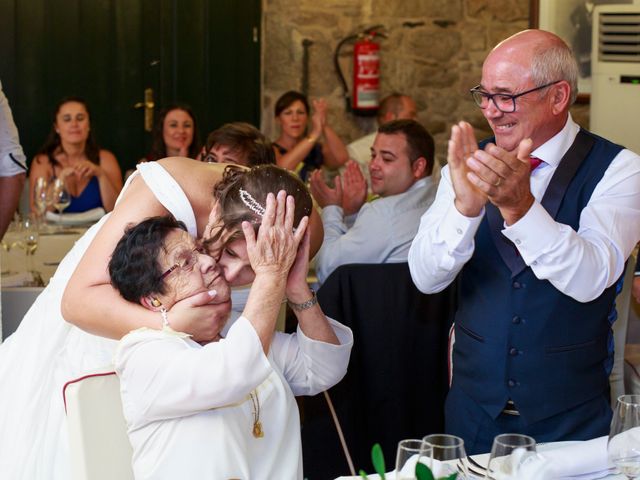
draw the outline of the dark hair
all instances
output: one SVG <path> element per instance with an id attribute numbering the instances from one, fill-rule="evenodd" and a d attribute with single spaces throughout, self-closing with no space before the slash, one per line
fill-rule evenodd
<path id="1" fill-rule="evenodd" d="M 301 93 L 296 91 L 291 90 L 287 92 L 280 96 L 276 102 L 274 110 L 276 117 L 296 101 L 302 102 L 305 108 L 307 114 L 309 115 L 310 109 L 307 97 Z"/>
<path id="2" fill-rule="evenodd" d="M 53 114 L 53 118 L 50 131 L 45 142 L 38 152 L 38 154 L 46 155 L 53 166 L 60 164 L 54 156 L 62 150 L 61 139 L 59 134 L 57 133 L 55 125 L 59 111 L 64 104 L 73 102 L 82 104 L 86 111 L 90 122 L 91 114 L 87 102 L 82 98 L 75 96 L 66 96 L 57 103 Z M 100 148 L 95 139 L 92 129 L 89 129 L 87 140 L 86 139 L 84 154 L 93 163 L 99 165 L 100 161 L 99 155 Z"/>
<path id="3" fill-rule="evenodd" d="M 189 146 L 188 155 L 191 158 L 196 158 L 198 151 L 198 131 L 196 118 L 191 107 L 185 104 L 179 103 L 173 103 L 160 110 L 155 122 L 152 133 L 152 141 L 151 150 L 147 156 L 147 160 L 152 161 L 160 159 L 167 156 L 166 146 L 163 135 L 164 122 L 168 113 L 174 110 L 180 110 L 184 111 L 191 117 L 193 124 L 193 140 Z"/>
<path id="4" fill-rule="evenodd" d="M 311 214 L 312 208 L 312 200 L 308 190 L 298 176 L 291 172 L 275 165 L 258 165 L 249 170 L 235 165 L 231 165 L 225 168 L 222 181 L 215 186 L 213 194 L 218 203 L 221 215 L 218 231 L 205 243 L 211 243 L 220 239 L 225 232 L 233 232 L 228 242 L 242 237 L 241 222 L 246 221 L 252 222 L 257 230 L 262 220 L 261 216 L 251 209 L 241 198 L 240 189 L 244 190 L 262 207 L 266 206 L 266 197 L 269 192 L 276 194 L 281 190 L 294 197 L 295 205 L 294 226 L 297 226 L 302 218 Z"/>
<path id="5" fill-rule="evenodd" d="M 421 124 L 414 120 L 408 119 L 392 120 L 378 127 L 378 133 L 391 135 L 392 134 L 404 134 L 407 144 L 407 153 L 411 164 L 421 157 L 425 158 L 427 162 L 427 166 L 425 170 L 426 176 L 431 175 L 434 163 L 434 154 L 435 150 L 434 141 L 432 137 L 429 133 Z"/>
<path id="6" fill-rule="evenodd" d="M 270 142 L 259 130 L 249 123 L 241 122 L 235 122 L 226 124 L 210 133 L 207 139 L 205 148 L 207 153 L 215 146 L 223 145 L 228 147 L 232 152 L 240 154 L 246 162 L 244 166 L 253 166 L 263 164 L 276 164 L 275 155 Z"/>
<path id="7" fill-rule="evenodd" d="M 131 302 L 139 303 L 142 298 L 152 294 L 164 294 L 166 290 L 165 282 L 161 277 L 162 273 L 158 258 L 160 252 L 164 250 L 165 240 L 168 234 L 175 229 L 187 230 L 185 224 L 169 215 L 165 216 L 150 217 L 136 225 L 129 225 L 124 234 L 117 244 L 111 257 L 108 267 L 111 283 L 123 298 Z"/>

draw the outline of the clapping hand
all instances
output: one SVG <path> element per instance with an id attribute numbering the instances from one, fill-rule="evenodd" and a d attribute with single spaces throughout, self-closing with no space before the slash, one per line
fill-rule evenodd
<path id="1" fill-rule="evenodd" d="M 484 193 L 495 206 L 499 208 L 502 216 L 508 225 L 515 223 L 529 210 L 534 201 L 530 188 L 530 169 L 529 156 L 532 150 L 532 139 L 523 139 L 515 151 L 508 151 L 491 143 L 486 146 L 484 151 L 478 150 L 467 161 L 467 165 L 470 170 L 468 174 L 469 181 L 479 190 Z"/>
<path id="2" fill-rule="evenodd" d="M 322 99 L 312 100 L 313 107 L 312 122 L 312 129 L 311 136 L 317 140 L 322 134 L 324 128 L 326 124 L 327 106 L 326 100 Z"/>
<path id="3" fill-rule="evenodd" d="M 343 202 L 343 195 L 341 181 L 340 177 L 336 177 L 334 181 L 336 187 L 332 188 L 325 182 L 322 171 L 319 169 L 313 172 L 310 177 L 310 189 L 312 194 L 319 206 L 323 208 L 329 205 L 334 205 L 341 206 Z"/>
<path id="4" fill-rule="evenodd" d="M 91 178 L 95 176 L 99 176 L 102 172 L 102 170 L 100 166 L 88 160 L 79 160 L 73 167 L 74 173 L 78 179 L 85 178 Z"/>
<path id="5" fill-rule="evenodd" d="M 347 164 L 341 180 L 342 192 L 342 204 L 343 212 L 345 216 L 357 213 L 366 201 L 367 195 L 367 182 L 363 175 L 357 162 L 350 160 Z"/>
<path id="6" fill-rule="evenodd" d="M 473 127 L 467 122 L 460 122 L 452 127 L 451 135 L 448 145 L 448 152 L 447 159 L 453 187 L 455 194 L 455 205 L 457 210 L 463 215 L 470 217 L 475 217 L 479 215 L 487 201 L 487 195 L 477 188 L 470 180 L 469 175 L 470 171 L 466 161 L 478 150 L 478 145 L 473 131 Z"/>

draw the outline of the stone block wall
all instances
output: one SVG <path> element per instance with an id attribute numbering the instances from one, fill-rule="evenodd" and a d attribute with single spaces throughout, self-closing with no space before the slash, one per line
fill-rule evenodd
<path id="1" fill-rule="evenodd" d="M 334 50 L 340 40 L 371 25 L 384 24 L 389 37 L 381 41 L 381 96 L 396 91 L 411 95 L 417 102 L 420 120 L 436 138 L 436 157 L 442 164 L 446 157 L 446 143 L 451 125 L 462 118 L 472 123 L 480 136 L 487 136 L 490 131 L 478 108 L 472 103 L 468 90 L 480 82 L 482 61 L 490 48 L 502 39 L 528 26 L 530 0 L 298 0 L 263 0 L 263 39 L 262 130 L 273 139 L 278 135 L 273 116 L 273 104 L 286 89 L 301 89 L 303 54 L 302 40 L 307 39 L 313 42 L 309 49 L 309 96 L 326 98 L 330 106 L 329 122 L 347 143 L 376 128 L 373 118 L 359 117 L 346 112 L 340 84 L 333 65 Z M 351 88 L 352 43 L 348 43 L 341 51 L 340 64 Z M 576 116 L 579 123 L 585 123 L 583 107 Z"/>

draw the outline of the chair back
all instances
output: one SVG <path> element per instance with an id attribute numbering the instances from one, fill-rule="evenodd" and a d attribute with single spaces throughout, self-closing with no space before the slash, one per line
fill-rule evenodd
<path id="1" fill-rule="evenodd" d="M 132 459 L 132 448 L 128 438 L 121 400 L 119 379 L 111 367 L 95 372 L 89 373 L 66 383 L 63 389 L 63 393 L 69 437 L 72 480 L 133 480 Z"/>
<path id="2" fill-rule="evenodd" d="M 426 295 L 417 290 L 411 279 L 407 263 L 395 264 L 354 264 L 341 266 L 330 275 L 318 291 L 318 300 L 325 314 L 351 328 L 354 335 L 354 343 L 346 377 L 329 391 L 356 469 L 372 470 L 370 452 L 374 443 L 381 443 L 387 465 L 394 465 L 398 441 L 407 438 L 420 438 L 430 433 L 442 432 L 444 428 L 444 400 L 448 390 L 447 351 L 448 335 L 454 312 L 454 286 L 434 295 Z M 309 480 L 334 478 L 350 471 L 323 396 L 304 397 L 302 411 L 303 421 L 302 432 L 304 471 Z"/>

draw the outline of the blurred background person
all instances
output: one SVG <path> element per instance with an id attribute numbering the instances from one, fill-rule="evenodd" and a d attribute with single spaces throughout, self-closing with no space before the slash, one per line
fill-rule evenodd
<path id="1" fill-rule="evenodd" d="M 34 194 L 36 181 L 40 176 L 48 180 L 55 178 L 63 180 L 65 187 L 71 196 L 71 202 L 65 212 L 81 212 L 101 207 L 107 212 L 113 209 L 117 197 L 122 187 L 122 176 L 120 167 L 112 152 L 99 148 L 91 129 L 89 109 L 85 101 L 78 97 L 66 97 L 57 104 L 50 132 L 43 146 L 35 157 L 31 165 L 29 174 L 30 186 L 30 207 L 34 212 L 35 202 Z"/>
<path id="2" fill-rule="evenodd" d="M 151 150 L 144 160 L 149 161 L 154 161 L 163 158 L 173 156 L 179 156 L 191 158 L 196 158 L 198 151 L 198 142 L 197 125 L 194 113 L 188 105 L 175 103 L 163 108 L 159 113 L 156 120 L 152 134 L 152 143 Z"/>
<path id="3" fill-rule="evenodd" d="M 307 134 L 310 107 L 307 98 L 301 93 L 294 91 L 288 91 L 279 98 L 275 105 L 275 113 L 276 121 L 280 127 L 280 136 L 273 144 L 277 165 L 287 169 L 297 171 L 302 180 L 306 182 L 309 172 L 324 166 L 330 169 L 336 169 L 346 163 L 349 157 L 344 143 L 328 123 L 327 114 L 327 105 L 324 99 L 313 100 L 314 113 L 311 117 L 311 132 Z M 324 143 L 320 143 L 320 138 L 324 138 Z"/>
<path id="4" fill-rule="evenodd" d="M 401 93 L 393 93 L 382 98 L 376 117 L 377 126 L 380 126 L 392 120 L 404 119 L 417 120 L 417 109 L 415 101 L 409 96 Z M 357 161 L 361 165 L 367 166 L 371 159 L 371 148 L 378 132 L 377 130 L 368 134 L 353 141 L 346 147 L 350 158 Z"/>
<path id="5" fill-rule="evenodd" d="M 0 81 L 0 239 L 2 238 L 18 206 L 26 174 L 26 161 L 19 139 L 18 132 L 14 122 L 11 110 L 6 97 L 3 92 Z"/>
<path id="6" fill-rule="evenodd" d="M 210 133 L 199 155 L 201 161 L 209 163 L 231 163 L 250 167 L 261 164 L 275 164 L 275 155 L 270 141 L 254 126 L 245 122 L 233 122 L 226 124 Z"/>

